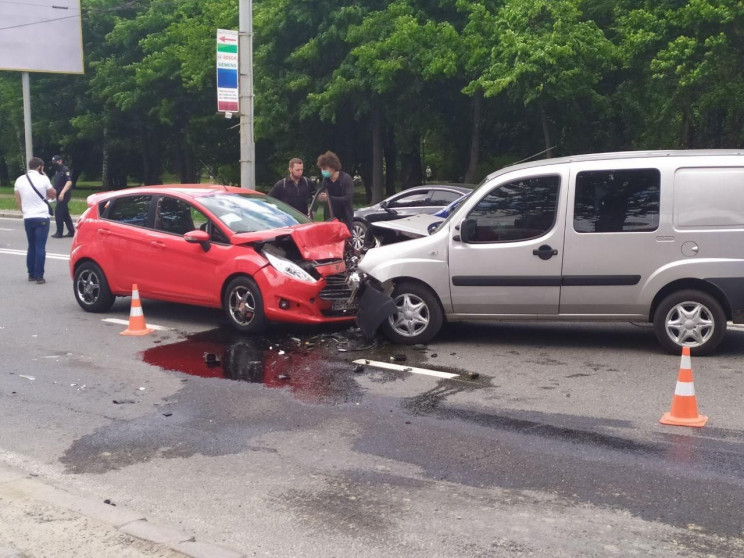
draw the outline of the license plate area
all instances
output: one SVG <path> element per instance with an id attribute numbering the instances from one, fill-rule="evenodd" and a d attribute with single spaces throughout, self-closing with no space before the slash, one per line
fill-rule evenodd
<path id="1" fill-rule="evenodd" d="M 354 310 L 358 310 L 359 306 L 358 301 L 353 301 L 349 302 L 348 300 L 337 300 L 332 302 L 332 310 L 335 311 Z"/>

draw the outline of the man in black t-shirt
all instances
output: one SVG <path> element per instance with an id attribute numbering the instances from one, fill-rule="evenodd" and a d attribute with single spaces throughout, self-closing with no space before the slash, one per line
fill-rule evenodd
<path id="1" fill-rule="evenodd" d="M 341 163 L 337 155 L 330 150 L 318 157 L 317 163 L 323 177 L 321 187 L 326 190 L 317 196 L 320 201 L 330 200 L 333 215 L 346 225 L 351 233 L 353 224 L 353 179 L 349 174 L 341 170 Z"/>
<path id="2" fill-rule="evenodd" d="M 288 178 L 281 179 L 274 185 L 268 195 L 284 202 L 293 207 L 305 215 L 308 215 L 308 206 L 311 189 L 310 184 L 307 178 L 303 176 L 304 165 L 302 160 L 298 158 L 294 158 L 289 161 L 289 174 Z"/>
<path id="3" fill-rule="evenodd" d="M 72 181 L 70 169 L 64 165 L 63 157 L 56 155 L 52 159 L 52 165 L 56 172 L 53 178 L 53 185 L 57 195 L 57 204 L 55 210 L 55 216 L 56 230 L 55 234 L 51 235 L 54 238 L 62 238 L 65 224 L 69 233 L 65 236 L 71 237 L 74 236 L 74 225 L 69 212 L 68 204 L 71 198 Z"/>

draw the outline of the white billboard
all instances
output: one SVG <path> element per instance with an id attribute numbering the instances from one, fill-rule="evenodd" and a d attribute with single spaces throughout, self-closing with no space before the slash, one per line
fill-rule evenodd
<path id="1" fill-rule="evenodd" d="M 34 72 L 73 73 L 83 73 L 83 55 L 80 0 L 13 0 L 12 2 L 0 0 L 0 70 L 12 70 Z"/>

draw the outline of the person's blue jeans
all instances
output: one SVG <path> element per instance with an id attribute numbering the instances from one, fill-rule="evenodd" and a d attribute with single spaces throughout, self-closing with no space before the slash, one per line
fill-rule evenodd
<path id="1" fill-rule="evenodd" d="M 45 259 L 46 253 L 45 249 L 48 237 L 50 226 L 50 218 L 29 218 L 23 220 L 28 241 L 27 262 L 28 275 L 32 278 L 37 279 L 42 279 L 44 275 Z"/>

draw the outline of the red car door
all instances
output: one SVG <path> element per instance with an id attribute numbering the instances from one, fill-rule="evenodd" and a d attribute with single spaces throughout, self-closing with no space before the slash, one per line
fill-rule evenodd
<path id="1" fill-rule="evenodd" d="M 222 232 L 199 210 L 182 199 L 170 196 L 161 196 L 157 199 L 153 229 L 148 232 L 148 264 L 153 280 L 150 295 L 155 298 L 177 302 L 191 303 L 217 306 L 221 306 L 220 293 L 222 283 L 229 273 L 237 253 L 243 253 L 247 249 L 237 246 L 232 246 Z M 213 240 L 206 251 L 201 244 L 187 242 L 183 234 L 196 229 L 209 230 Z"/>

